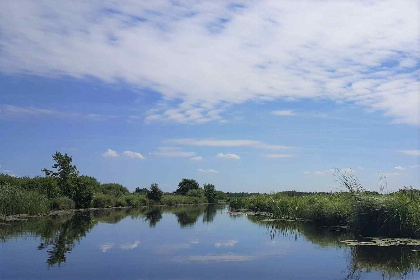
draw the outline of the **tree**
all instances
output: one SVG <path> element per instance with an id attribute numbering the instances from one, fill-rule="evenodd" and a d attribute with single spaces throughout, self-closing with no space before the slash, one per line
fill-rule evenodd
<path id="1" fill-rule="evenodd" d="M 62 195 L 67 196 L 71 198 L 74 196 L 74 192 L 73 183 L 77 177 L 79 173 L 75 165 L 72 165 L 72 157 L 68 156 L 67 153 L 63 155 L 57 151 L 52 157 L 56 163 L 52 167 L 54 171 L 43 168 L 42 170 L 47 177 L 54 177 L 58 179 L 58 182 Z"/>
<path id="2" fill-rule="evenodd" d="M 204 192 L 205 196 L 207 199 L 209 203 L 214 203 L 216 200 L 216 190 L 214 185 L 212 184 L 204 184 Z"/>
<path id="3" fill-rule="evenodd" d="M 198 182 L 193 179 L 182 179 L 182 181 L 178 184 L 178 188 L 175 193 L 181 195 L 186 195 L 189 190 L 199 189 L 199 185 Z"/>
<path id="4" fill-rule="evenodd" d="M 93 189 L 98 187 L 99 183 L 95 178 L 86 176 L 78 176 L 79 172 L 74 164 L 72 166 L 72 157 L 65 154 L 64 155 L 58 152 L 53 155 L 53 160 L 57 162 L 51 167 L 56 170 L 43 169 L 43 171 L 47 177 L 57 178 L 61 194 L 68 197 L 74 201 L 77 208 L 86 208 L 90 206 L 91 201 L 93 197 Z"/>
<path id="5" fill-rule="evenodd" d="M 159 201 L 160 201 L 163 195 L 163 194 L 162 190 L 158 187 L 158 184 L 154 183 L 152 183 L 150 189 L 146 194 L 147 198 L 158 202 Z"/>

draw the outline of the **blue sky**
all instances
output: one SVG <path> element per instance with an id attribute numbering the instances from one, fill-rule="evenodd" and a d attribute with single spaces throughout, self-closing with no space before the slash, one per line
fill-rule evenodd
<path id="1" fill-rule="evenodd" d="M 56 151 L 69 153 L 82 174 L 94 176 L 102 182 L 119 182 L 131 189 L 157 183 L 166 191 L 173 191 L 181 178 L 194 178 L 201 183 L 213 183 L 223 191 L 254 191 L 267 192 L 284 190 L 327 191 L 340 189 L 332 173 L 333 169 L 352 169 L 366 188 L 379 191 L 379 174 L 386 174 L 389 191 L 411 185 L 419 188 L 419 89 L 418 13 L 415 1 L 331 2 L 304 1 L 212 2 L 197 1 L 180 3 L 162 1 L 153 3 L 99 2 L 1 1 L 0 10 L 0 172 L 22 176 L 41 176 L 41 169 L 52 165 L 51 155 Z"/>

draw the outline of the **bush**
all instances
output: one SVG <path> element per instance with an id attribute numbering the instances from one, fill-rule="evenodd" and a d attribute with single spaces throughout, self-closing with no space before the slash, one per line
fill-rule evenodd
<path id="1" fill-rule="evenodd" d="M 127 206 L 134 207 L 138 207 L 149 206 L 149 200 L 143 195 L 137 195 L 129 194 L 131 195 L 126 195 L 119 198 L 125 201 Z"/>
<path id="2" fill-rule="evenodd" d="M 116 201 L 115 197 L 109 195 L 99 194 L 95 194 L 92 201 L 92 207 L 97 208 L 106 208 L 113 207 L 116 205 Z"/>
<path id="3" fill-rule="evenodd" d="M 0 184 L 0 214 L 3 215 L 26 214 L 30 214 L 45 213 L 49 211 L 50 205 L 47 197 L 35 191 L 28 191 L 21 188 L 17 186 L 13 186 L 9 184 Z"/>
<path id="4" fill-rule="evenodd" d="M 111 196 L 119 197 L 130 194 L 129 190 L 127 188 L 120 184 L 114 183 L 107 183 L 105 184 L 101 184 L 97 186 L 94 190 L 95 193 L 100 193 L 108 195 L 113 195 Z"/>
<path id="5" fill-rule="evenodd" d="M 51 201 L 51 209 L 54 210 L 68 210 L 73 209 L 75 208 L 75 204 L 74 201 L 67 197 L 57 197 Z"/>

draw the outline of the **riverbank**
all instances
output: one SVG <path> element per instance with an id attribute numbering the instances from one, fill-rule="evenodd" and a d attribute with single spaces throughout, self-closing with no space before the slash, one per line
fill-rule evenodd
<path id="1" fill-rule="evenodd" d="M 365 192 L 356 193 L 344 192 L 325 194 L 312 194 L 301 196 L 289 196 L 281 193 L 269 195 L 259 195 L 250 197 L 231 199 L 229 203 L 232 210 L 248 209 L 246 211 L 260 212 L 267 214 L 273 218 L 278 219 L 311 221 L 312 222 L 328 226 L 348 226 L 350 230 L 359 235 L 364 236 L 376 236 L 420 238 L 420 192 L 417 190 L 400 190 L 400 191 L 384 195 Z"/>

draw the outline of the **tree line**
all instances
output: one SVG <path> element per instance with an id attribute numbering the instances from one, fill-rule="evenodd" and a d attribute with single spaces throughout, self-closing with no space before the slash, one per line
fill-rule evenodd
<path id="1" fill-rule="evenodd" d="M 137 188 L 131 193 L 127 188 L 120 184 L 114 183 L 100 184 L 96 178 L 90 176 L 80 175 L 79 171 L 73 163 L 73 158 L 66 153 L 56 152 L 52 157 L 55 162 L 50 169 L 46 168 L 42 169 L 46 177 L 13 177 L 8 175 L 0 174 L 0 214 L 7 215 L 23 213 L 34 214 L 51 210 L 63 210 L 77 208 L 95 208 L 129 206 L 146 206 L 160 204 L 170 205 L 183 204 L 214 203 L 226 198 L 224 193 L 216 190 L 214 184 L 204 184 L 202 189 L 195 179 L 182 179 L 175 192 L 165 194 L 159 187 L 157 183 L 152 183 L 150 188 Z"/>

